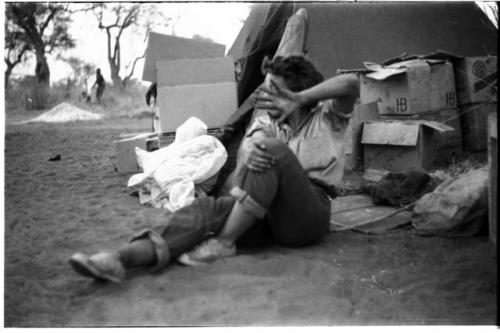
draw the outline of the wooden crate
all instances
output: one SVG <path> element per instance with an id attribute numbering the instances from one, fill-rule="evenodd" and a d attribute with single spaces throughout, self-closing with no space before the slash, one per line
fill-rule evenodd
<path id="1" fill-rule="evenodd" d="M 138 165 L 135 151 L 135 147 L 138 147 L 147 151 L 148 147 L 147 141 L 157 136 L 153 133 L 142 133 L 140 134 L 134 134 L 129 137 L 119 139 L 114 141 L 115 155 L 116 160 L 115 162 L 117 171 L 121 174 L 124 174 L 140 172 L 140 169 Z"/>

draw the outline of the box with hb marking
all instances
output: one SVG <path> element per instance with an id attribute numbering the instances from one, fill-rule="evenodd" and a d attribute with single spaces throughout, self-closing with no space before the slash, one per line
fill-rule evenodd
<path id="1" fill-rule="evenodd" d="M 366 65 L 371 72 L 360 74 L 360 99 L 363 104 L 377 102 L 380 114 L 408 115 L 457 107 L 456 93 L 453 66 L 448 60 L 419 59 L 412 59 L 385 66 L 381 66 L 374 64 Z"/>

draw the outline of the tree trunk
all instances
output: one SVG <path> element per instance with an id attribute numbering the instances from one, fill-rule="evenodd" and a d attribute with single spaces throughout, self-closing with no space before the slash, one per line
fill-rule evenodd
<path id="1" fill-rule="evenodd" d="M 35 74 L 38 82 L 41 83 L 45 83 L 48 87 L 50 84 L 50 70 L 47 61 L 46 57 L 43 51 L 39 52 L 37 49 L 36 56 L 36 63 Z"/>
<path id="2" fill-rule="evenodd" d="M 34 109 L 42 109 L 46 107 L 48 99 L 50 84 L 50 71 L 44 51 L 43 52 L 43 45 L 42 48 L 38 47 L 36 49 L 36 62 L 35 73 L 37 81 L 37 85 L 33 88 L 36 90 L 32 92 L 34 105 Z"/>
<path id="3" fill-rule="evenodd" d="M 109 66 L 110 66 L 111 79 L 115 87 L 121 87 L 122 83 L 122 80 L 120 76 L 119 75 L 119 68 L 115 63 L 113 58 L 112 57 L 108 57 Z"/>
<path id="4" fill-rule="evenodd" d="M 9 84 L 10 76 L 14 67 L 15 66 L 10 66 L 6 64 L 5 77 L 4 76 L 5 82 L 5 86 L 4 84 L 5 90 L 7 90 L 9 89 Z"/>

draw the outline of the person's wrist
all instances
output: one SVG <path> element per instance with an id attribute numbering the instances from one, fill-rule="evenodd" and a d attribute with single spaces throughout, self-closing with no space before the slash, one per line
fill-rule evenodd
<path id="1" fill-rule="evenodd" d="M 301 107 L 306 107 L 312 103 L 312 102 L 309 96 L 303 91 L 297 93 L 298 101 Z"/>

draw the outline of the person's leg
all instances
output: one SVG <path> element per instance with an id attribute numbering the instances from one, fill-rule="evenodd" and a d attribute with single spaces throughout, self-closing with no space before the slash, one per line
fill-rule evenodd
<path id="1" fill-rule="evenodd" d="M 276 163 L 270 168 L 263 172 L 256 172 L 252 171 L 242 164 L 238 164 L 235 176 L 235 187 L 231 190 L 231 194 L 237 201 L 232 208 L 227 220 L 222 229 L 215 238 L 201 245 L 189 253 L 185 254 L 180 258 L 182 263 L 193 265 L 210 262 L 234 252 L 234 243 L 253 225 L 267 215 L 273 237 L 278 243 L 288 246 L 301 246 L 315 243 L 329 231 L 330 203 L 328 197 L 311 183 L 293 152 L 281 141 L 274 139 L 267 139 L 264 143 L 268 151 L 276 157 Z"/>
<path id="2" fill-rule="evenodd" d="M 235 185 L 231 193 L 241 203 L 240 208 L 235 205 L 219 237 L 227 237 L 233 241 L 232 235 L 242 234 L 232 230 L 232 226 L 242 227 L 237 218 L 245 214 L 237 210 L 241 210 L 253 216 L 255 221 L 266 216 L 274 239 L 281 244 L 291 246 L 297 246 L 311 244 L 319 240 L 329 229 L 330 203 L 329 199 L 321 190 L 311 183 L 296 156 L 284 143 L 276 139 L 266 139 L 264 143 L 267 151 L 276 157 L 276 162 L 274 166 L 262 173 L 256 173 L 243 166 L 236 176 Z"/>
<path id="3" fill-rule="evenodd" d="M 140 267 L 151 266 L 155 264 L 157 260 L 154 244 L 148 239 L 140 239 L 126 245 L 118 250 L 119 257 L 121 262 L 125 268 Z"/>
<path id="4" fill-rule="evenodd" d="M 231 211 L 235 201 L 232 196 L 218 198 L 208 197 L 196 199 L 191 205 L 182 208 L 177 211 L 166 221 L 165 225 L 155 230 L 145 230 L 134 236 L 130 243 L 115 251 L 100 253 L 90 257 L 80 253 L 73 255 L 69 261 L 73 268 L 79 273 L 85 276 L 117 282 L 123 280 L 126 268 L 137 267 L 150 267 L 154 270 L 160 269 L 183 253 L 190 250 L 206 238 L 219 232 Z"/>
<path id="5" fill-rule="evenodd" d="M 233 246 L 236 241 L 258 220 L 253 214 L 246 210 L 244 208 L 240 202 L 236 201 L 221 232 L 217 235 L 217 239 L 225 246 Z"/>

